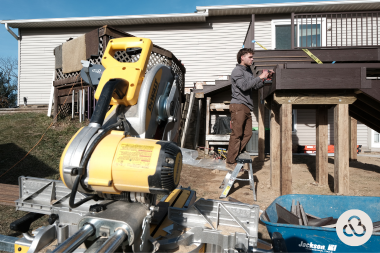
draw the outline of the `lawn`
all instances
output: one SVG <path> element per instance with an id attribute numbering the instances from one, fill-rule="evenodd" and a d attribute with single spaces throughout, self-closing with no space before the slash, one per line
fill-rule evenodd
<path id="1" fill-rule="evenodd" d="M 60 120 L 48 130 L 46 130 L 54 119 L 48 117 L 44 114 L 38 113 L 18 113 L 9 115 L 0 115 L 0 176 L 0 183 L 18 185 L 18 176 L 26 176 L 55 179 L 59 179 L 59 163 L 61 155 L 67 143 L 80 127 L 88 124 L 88 122 L 79 123 L 77 119 L 72 120 L 68 117 Z M 21 236 L 8 228 L 10 223 L 24 216 L 27 212 L 15 211 L 15 207 L 0 205 L 0 234 L 14 236 Z M 48 216 L 45 216 L 32 224 L 31 228 L 35 229 L 43 225 L 47 225 L 47 220 Z M 31 151 L 29 155 L 15 166 L 14 165 L 24 157 L 38 142 L 45 131 L 46 133 L 40 143 Z M 13 166 L 12 170 L 8 170 Z"/>
<path id="2" fill-rule="evenodd" d="M 52 122 L 52 119 L 41 113 L 18 113 L 10 115 L 0 115 L 0 176 L 0 183 L 11 184 L 18 185 L 18 176 L 26 176 L 55 179 L 59 179 L 59 163 L 61 155 L 66 145 L 71 138 L 78 130 L 81 127 L 88 124 L 88 122 L 79 123 L 77 119 L 73 120 L 68 118 L 60 120 L 49 129 L 41 141 L 30 153 L 27 157 L 16 165 L 13 169 L 9 169 L 24 157 L 40 139 L 43 134 Z M 8 169 L 10 171 L 3 175 Z"/>

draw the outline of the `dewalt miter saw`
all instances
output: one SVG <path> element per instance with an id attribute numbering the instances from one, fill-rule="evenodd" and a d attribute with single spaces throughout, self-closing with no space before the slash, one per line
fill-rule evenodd
<path id="1" fill-rule="evenodd" d="M 94 113 L 88 126 L 82 128 L 74 135 L 65 148 L 60 161 L 60 176 L 63 181 L 23 177 L 19 177 L 20 197 L 16 202 L 17 210 L 30 211 L 27 215 L 11 224 L 11 229 L 23 233 L 23 238 L 0 236 L 0 250 L 15 252 L 38 252 L 42 250 L 56 252 L 167 252 L 257 252 L 259 206 L 212 200 L 196 199 L 196 193 L 189 189 L 178 188 L 182 164 L 181 150 L 176 144 L 181 113 L 181 98 L 177 78 L 171 68 L 161 64 L 151 66 L 147 69 L 152 48 L 151 40 L 143 38 L 130 37 L 110 40 L 102 58 L 103 70 L 95 95 L 98 101 Z M 31 223 L 44 214 L 49 215 L 49 225 L 35 230 L 31 236 L 28 231 Z M 113 57 L 118 50 L 139 57 L 136 62 L 119 62 Z M 88 64 L 86 68 L 88 83 L 92 83 Z M 157 203 L 156 198 L 158 194 L 164 197 Z"/>

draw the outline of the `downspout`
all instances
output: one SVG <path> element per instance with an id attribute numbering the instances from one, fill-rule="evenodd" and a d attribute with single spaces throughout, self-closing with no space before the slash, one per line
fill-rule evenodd
<path id="1" fill-rule="evenodd" d="M 20 36 L 18 36 L 9 28 L 7 23 L 5 23 L 5 27 L 8 32 L 17 40 L 21 39 L 18 37 Z"/>
<path id="2" fill-rule="evenodd" d="M 18 41 L 18 83 L 17 100 L 17 106 L 19 106 L 19 102 L 20 86 L 20 66 L 21 68 L 20 59 L 20 37 L 15 34 L 8 26 L 8 23 L 5 23 L 5 27 L 8 32 Z M 19 33 L 20 35 L 20 30 Z"/>

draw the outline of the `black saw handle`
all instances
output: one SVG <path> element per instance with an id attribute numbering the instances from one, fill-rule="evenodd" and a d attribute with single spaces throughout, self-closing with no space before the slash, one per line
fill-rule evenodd
<path id="1" fill-rule="evenodd" d="M 43 216 L 45 214 L 33 213 L 29 213 L 27 214 L 21 218 L 15 221 L 10 224 L 10 229 L 14 231 L 24 233 L 28 232 L 32 223 Z"/>

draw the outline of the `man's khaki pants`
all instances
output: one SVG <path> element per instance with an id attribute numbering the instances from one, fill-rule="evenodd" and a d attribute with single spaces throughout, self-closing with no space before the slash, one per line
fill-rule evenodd
<path id="1" fill-rule="evenodd" d="M 246 105 L 242 104 L 230 104 L 231 122 L 231 129 L 232 131 L 230 137 L 227 158 L 227 163 L 232 164 L 236 162 L 236 158 L 238 155 L 246 145 L 250 139 L 252 135 L 252 119 L 251 115 L 250 110 Z"/>

